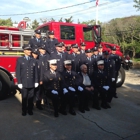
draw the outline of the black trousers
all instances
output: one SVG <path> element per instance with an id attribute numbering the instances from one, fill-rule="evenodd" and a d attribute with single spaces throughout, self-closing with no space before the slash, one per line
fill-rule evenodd
<path id="1" fill-rule="evenodd" d="M 36 89 L 35 87 L 35 100 L 37 101 L 41 101 L 43 96 L 44 90 L 44 89 L 43 85 L 39 85 Z"/>
<path id="2" fill-rule="evenodd" d="M 22 111 L 26 112 L 28 109 L 28 111 L 32 111 L 33 107 L 33 102 L 34 92 L 34 88 L 24 88 L 24 86 L 21 90 L 22 96 Z"/>
<path id="3" fill-rule="evenodd" d="M 111 87 L 115 90 L 113 92 L 113 96 L 117 95 L 116 94 L 116 91 L 117 87 L 116 89 L 116 84 L 118 76 L 118 72 L 116 72 L 115 75 L 115 81 L 112 82 L 111 80 Z"/>

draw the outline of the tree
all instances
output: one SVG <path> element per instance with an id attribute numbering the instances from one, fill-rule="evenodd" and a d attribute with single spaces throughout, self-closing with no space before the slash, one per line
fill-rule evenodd
<path id="1" fill-rule="evenodd" d="M 140 0 L 134 0 L 135 4 L 135 5 L 132 6 L 135 7 L 137 10 L 138 12 L 140 9 Z"/>
<path id="2" fill-rule="evenodd" d="M 49 20 L 47 18 L 40 18 L 41 23 L 45 23 Z"/>
<path id="3" fill-rule="evenodd" d="M 63 20 L 62 16 L 58 21 L 59 22 L 63 22 L 62 18 Z"/>
<path id="4" fill-rule="evenodd" d="M 65 22 L 70 23 L 72 23 L 73 22 L 72 17 L 73 19 L 72 15 L 70 18 L 65 18 Z"/>
<path id="5" fill-rule="evenodd" d="M 39 25 L 39 22 L 35 19 L 32 23 L 32 29 L 36 29 Z"/>
<path id="6" fill-rule="evenodd" d="M 9 19 L 0 19 L 0 26 L 12 26 L 13 24 L 12 20 L 10 19 L 12 18 L 7 18 Z"/>

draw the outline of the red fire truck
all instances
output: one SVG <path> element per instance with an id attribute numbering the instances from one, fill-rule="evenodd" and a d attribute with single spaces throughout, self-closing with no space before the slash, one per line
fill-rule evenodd
<path id="1" fill-rule="evenodd" d="M 23 44 L 27 44 L 32 36 L 34 35 L 34 31 L 32 30 L 26 29 L 25 23 L 20 21 L 20 25 L 16 28 L 0 26 L 0 99 L 1 99 L 6 97 L 8 93 L 15 92 L 15 88 L 12 88 L 17 84 L 15 72 L 16 62 L 17 58 L 19 57 L 23 54 L 22 52 L 22 48 Z M 59 40 L 57 41 L 63 42 L 67 45 L 73 44 L 75 43 L 80 44 L 81 42 L 85 42 L 87 46 L 87 48 L 92 48 L 96 45 L 102 44 L 104 50 L 110 50 L 115 45 L 117 48 L 117 54 L 121 56 L 122 56 L 122 54 L 118 45 L 113 44 L 109 43 L 101 42 L 101 28 L 99 25 L 95 25 L 75 24 L 71 23 L 55 22 L 48 22 L 38 27 L 37 29 L 40 29 L 43 35 L 47 33 L 47 31 L 52 30 L 55 32 L 55 37 Z M 123 69 L 124 68 L 121 68 L 119 74 L 117 82 L 117 87 L 121 86 L 124 82 L 125 78 L 125 73 Z"/>

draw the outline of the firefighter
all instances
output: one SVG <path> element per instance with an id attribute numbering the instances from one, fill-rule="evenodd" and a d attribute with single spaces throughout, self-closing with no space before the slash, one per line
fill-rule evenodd
<path id="1" fill-rule="evenodd" d="M 85 50 L 85 56 L 83 56 L 80 60 L 80 65 L 84 64 L 87 66 L 87 70 L 90 77 L 91 76 L 93 75 L 94 67 L 96 66 L 94 66 L 96 62 L 95 61 L 95 60 L 92 56 L 92 49 L 89 49 Z"/>
<path id="2" fill-rule="evenodd" d="M 103 53 L 103 48 L 101 44 L 98 46 L 98 54 L 101 59 L 103 59 L 104 54 Z"/>
<path id="3" fill-rule="evenodd" d="M 57 117 L 59 116 L 58 111 L 59 96 L 60 98 L 61 96 L 61 101 L 64 101 L 63 90 L 63 78 L 60 73 L 60 72 L 57 71 L 57 61 L 56 59 L 53 59 L 49 60 L 49 65 L 50 69 L 43 74 L 43 85 L 46 91 L 48 97 L 51 98 L 54 108 L 54 116 Z M 68 92 L 67 91 L 64 87 L 64 92 Z M 63 107 L 63 103 L 61 103 L 62 108 Z"/>
<path id="4" fill-rule="evenodd" d="M 58 43 L 56 44 L 55 45 L 56 51 L 50 54 L 50 59 L 57 59 L 58 60 L 57 65 L 57 69 L 60 73 L 61 72 L 64 70 L 64 62 L 66 59 L 66 53 L 63 53 L 62 46 L 64 45 L 62 43 Z"/>
<path id="5" fill-rule="evenodd" d="M 42 60 L 44 56 L 45 57 L 47 55 L 49 55 L 46 50 L 46 48 L 45 44 L 43 44 L 38 48 L 39 50 L 39 60 Z"/>
<path id="6" fill-rule="evenodd" d="M 76 72 L 79 72 L 80 70 L 80 54 L 77 54 L 79 46 L 77 45 L 79 44 L 72 44 L 71 47 L 72 47 L 72 51 L 73 51 L 67 58 L 68 60 L 72 60 L 72 70 Z"/>
<path id="7" fill-rule="evenodd" d="M 39 56 L 39 52 L 38 49 L 32 49 L 32 56 L 36 61 L 38 65 L 38 76 L 39 82 L 38 80 L 39 85 L 36 89 L 35 87 L 35 96 L 36 106 L 39 110 L 43 110 L 42 106 L 41 105 L 42 95 L 43 97 L 42 93 L 43 95 L 43 88 L 41 84 L 40 86 L 40 81 L 41 67 L 41 62 L 38 57 Z"/>
<path id="8" fill-rule="evenodd" d="M 111 91 L 109 95 L 108 93 L 107 101 L 110 102 L 111 102 L 112 98 L 114 95 L 113 95 L 115 91 L 115 90 L 112 85 L 113 83 L 114 85 L 115 77 L 115 64 L 114 60 L 109 57 L 109 52 L 107 51 L 105 51 L 103 52 L 104 56 L 104 71 L 106 72 L 111 84 L 111 87 L 110 87 L 112 91 L 112 93 Z"/>
<path id="9" fill-rule="evenodd" d="M 46 45 L 45 43 L 46 47 L 46 51 L 50 54 L 56 51 L 55 46 L 56 43 L 57 45 L 58 41 L 55 37 L 54 35 L 54 31 L 49 31 L 48 33 L 48 37 L 46 41 Z"/>
<path id="10" fill-rule="evenodd" d="M 92 57 L 93 57 L 95 63 L 94 64 L 94 69 L 97 71 L 98 70 L 97 65 L 97 60 L 98 62 L 101 58 L 98 54 L 98 48 L 96 47 L 93 48 L 93 53 Z"/>
<path id="11" fill-rule="evenodd" d="M 38 81 L 38 69 L 36 61 L 31 56 L 31 47 L 29 43 L 28 45 L 24 45 L 23 48 L 24 52 L 24 56 L 17 59 L 16 68 L 16 75 L 18 83 L 18 86 L 21 91 L 22 97 L 22 115 L 25 116 L 28 110 L 28 114 L 30 115 L 33 115 L 33 110 L 32 112 L 33 106 L 33 102 L 34 92 L 35 88 L 37 88 L 39 84 Z"/>
<path id="12" fill-rule="evenodd" d="M 34 37 L 30 39 L 29 43 L 31 46 L 31 48 L 37 48 L 41 46 L 43 43 L 44 45 L 44 42 L 41 37 L 41 30 L 35 30 L 35 36 Z"/>
<path id="13" fill-rule="evenodd" d="M 112 107 L 107 103 L 107 97 L 109 92 L 111 92 L 110 89 L 110 81 L 105 71 L 104 70 L 104 60 L 99 60 L 98 62 L 97 60 L 97 64 L 98 70 L 96 71 L 94 71 L 93 76 L 93 80 L 94 88 L 100 93 L 101 99 L 102 100 L 101 107 L 105 109 L 110 108 Z"/>
<path id="14" fill-rule="evenodd" d="M 121 65 L 121 57 L 116 54 L 116 46 L 112 47 L 112 48 L 110 56 L 110 59 L 113 59 L 115 63 L 115 82 L 114 80 L 112 85 L 115 90 L 114 94 L 114 98 L 118 98 L 116 91 L 116 83 L 118 75 Z"/>
<path id="15" fill-rule="evenodd" d="M 63 72 L 63 76 L 65 83 L 66 86 L 65 86 L 67 89 L 69 94 L 69 98 L 70 98 L 68 102 L 69 102 L 70 106 L 69 111 L 70 114 L 75 115 L 76 115 L 76 114 L 73 108 L 74 104 L 74 96 L 77 95 L 79 99 L 79 111 L 83 113 L 85 112 L 84 109 L 84 102 L 85 96 L 84 89 L 81 87 L 78 75 L 75 71 L 72 70 L 72 62 L 71 60 L 68 60 L 64 61 L 65 70 Z"/>
<path id="16" fill-rule="evenodd" d="M 81 44 L 80 42 L 80 57 L 84 56 L 85 55 L 86 45 L 83 41 Z"/>

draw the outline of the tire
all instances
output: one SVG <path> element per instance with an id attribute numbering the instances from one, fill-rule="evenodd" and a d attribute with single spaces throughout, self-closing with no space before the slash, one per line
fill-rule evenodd
<path id="1" fill-rule="evenodd" d="M 116 87 L 121 87 L 123 84 L 125 80 L 125 69 L 124 71 L 123 67 L 121 67 L 118 74 L 117 82 L 116 83 Z"/>
<path id="2" fill-rule="evenodd" d="M 10 80 L 8 76 L 4 71 L 0 70 L 0 100 L 5 99 L 10 92 Z"/>

